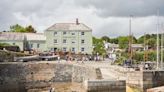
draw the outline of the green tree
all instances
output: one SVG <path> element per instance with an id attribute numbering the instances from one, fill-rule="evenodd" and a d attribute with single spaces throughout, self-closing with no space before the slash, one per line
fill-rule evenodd
<path id="1" fill-rule="evenodd" d="M 144 42 L 144 36 L 143 36 L 139 38 L 138 37 L 137 43 L 139 44 L 143 44 Z"/>
<path id="2" fill-rule="evenodd" d="M 156 39 L 152 38 L 148 39 L 146 42 L 148 43 L 146 43 L 149 47 L 154 48 L 156 47 Z"/>
<path id="3" fill-rule="evenodd" d="M 137 61 L 143 61 L 144 59 L 144 52 L 136 52 L 134 53 L 133 54 L 133 59 Z"/>
<path id="4" fill-rule="evenodd" d="M 110 38 L 107 36 L 103 36 L 101 39 L 107 42 L 110 42 Z"/>
<path id="5" fill-rule="evenodd" d="M 11 26 L 10 27 L 10 31 L 13 32 L 26 32 L 25 28 L 18 24 L 15 25 Z"/>
<path id="6" fill-rule="evenodd" d="M 31 26 L 33 25 L 30 25 L 24 29 L 26 30 L 24 31 L 32 33 L 36 33 L 36 30 Z"/>
<path id="7" fill-rule="evenodd" d="M 138 38 L 137 43 L 142 44 L 143 44 L 145 39 L 146 44 L 149 39 L 153 40 L 152 39 L 155 41 L 156 39 L 156 34 L 153 34 L 149 35 L 151 34 L 148 34 L 144 35 Z"/>
<path id="8" fill-rule="evenodd" d="M 93 51 L 94 49 L 93 54 L 100 53 L 98 54 L 102 55 L 107 52 L 105 51 L 104 47 L 104 44 L 102 39 L 100 39 L 93 37 L 93 44 L 94 48 Z"/>
<path id="9" fill-rule="evenodd" d="M 118 44 L 118 38 L 111 38 L 110 41 L 110 43 L 113 43 Z"/>
<path id="10" fill-rule="evenodd" d="M 10 44 L 6 43 L 0 43 L 0 46 L 12 46 Z"/>
<path id="11" fill-rule="evenodd" d="M 134 38 L 132 40 L 134 45 L 135 44 L 137 43 L 137 40 L 135 36 L 131 37 Z"/>
<path id="12" fill-rule="evenodd" d="M 149 51 L 148 54 L 148 61 L 156 61 L 156 51 Z"/>
<path id="13" fill-rule="evenodd" d="M 10 31 L 13 32 L 23 32 L 36 33 L 36 30 L 31 26 L 33 25 L 30 25 L 25 28 L 22 26 L 18 24 L 15 25 L 11 26 L 10 27 Z"/>
<path id="14" fill-rule="evenodd" d="M 129 37 L 126 36 L 122 36 L 118 38 L 118 40 L 119 48 L 124 49 L 128 48 Z"/>

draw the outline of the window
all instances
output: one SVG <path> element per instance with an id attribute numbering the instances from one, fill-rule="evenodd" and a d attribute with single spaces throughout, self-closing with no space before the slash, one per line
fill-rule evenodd
<path id="1" fill-rule="evenodd" d="M 33 48 L 33 44 L 30 44 L 30 47 Z"/>
<path id="2" fill-rule="evenodd" d="M 72 40 L 72 44 L 73 44 L 77 41 L 74 40 Z"/>
<path id="3" fill-rule="evenodd" d="M 72 33 L 72 35 L 75 35 L 75 33 Z"/>
<path id="4" fill-rule="evenodd" d="M 15 45 L 15 43 L 12 44 Z"/>
<path id="5" fill-rule="evenodd" d="M 73 52 L 75 52 L 75 48 L 73 46 L 72 51 Z"/>
<path id="6" fill-rule="evenodd" d="M 66 35 L 66 32 L 63 32 L 63 35 Z"/>
<path id="7" fill-rule="evenodd" d="M 84 32 L 81 32 L 81 35 L 84 35 Z"/>
<path id="8" fill-rule="evenodd" d="M 82 53 L 85 49 L 86 48 L 81 48 Z"/>
<path id="9" fill-rule="evenodd" d="M 54 43 L 57 43 L 57 39 L 54 39 Z"/>
<path id="10" fill-rule="evenodd" d="M 63 39 L 63 43 L 66 43 L 66 39 Z"/>
<path id="11" fill-rule="evenodd" d="M 66 47 L 63 47 L 63 51 L 66 52 Z"/>
<path id="12" fill-rule="evenodd" d="M 54 32 L 54 35 L 57 35 L 57 32 Z"/>
<path id="13" fill-rule="evenodd" d="M 81 43 L 84 44 L 86 42 L 83 40 L 81 40 Z"/>
<path id="14" fill-rule="evenodd" d="M 40 44 L 37 44 L 37 48 L 41 47 L 40 46 Z"/>

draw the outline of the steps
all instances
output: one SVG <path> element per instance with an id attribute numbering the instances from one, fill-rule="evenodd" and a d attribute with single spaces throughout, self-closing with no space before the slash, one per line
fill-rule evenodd
<path id="1" fill-rule="evenodd" d="M 102 79 L 102 74 L 100 68 L 96 68 L 97 79 Z"/>

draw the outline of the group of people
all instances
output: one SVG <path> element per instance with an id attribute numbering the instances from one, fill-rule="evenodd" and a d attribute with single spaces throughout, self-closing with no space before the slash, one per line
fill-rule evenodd
<path id="1" fill-rule="evenodd" d="M 73 56 L 75 57 L 64 56 L 66 57 L 62 58 L 68 62 L 71 61 L 75 61 L 79 62 L 82 61 L 80 62 L 89 61 L 101 61 L 101 60 L 100 56 L 93 56 L 89 55 L 87 56 L 83 56 L 79 57 Z M 59 54 L 57 57 L 58 64 L 59 63 L 61 62 L 61 58 Z"/>

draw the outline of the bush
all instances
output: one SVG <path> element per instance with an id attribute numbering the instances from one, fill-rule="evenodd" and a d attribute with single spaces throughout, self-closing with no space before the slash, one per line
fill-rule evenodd
<path id="1" fill-rule="evenodd" d="M 12 46 L 10 44 L 6 43 L 0 43 L 0 46 Z"/>

